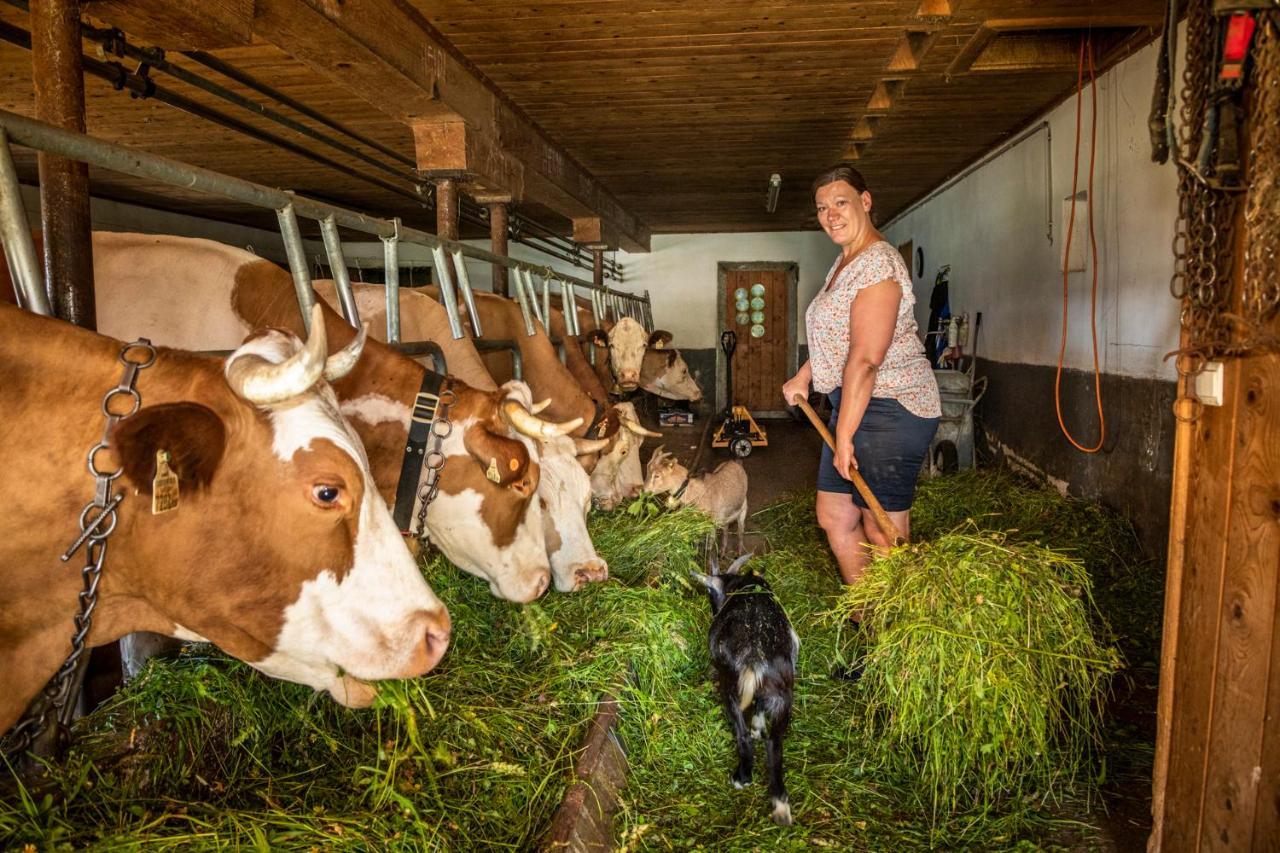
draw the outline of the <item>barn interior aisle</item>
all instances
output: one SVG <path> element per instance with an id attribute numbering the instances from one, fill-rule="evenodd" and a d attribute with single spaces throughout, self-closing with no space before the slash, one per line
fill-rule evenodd
<path id="1" fill-rule="evenodd" d="M 733 6 L 690 0 L 210 0 L 0 0 L 0 490 L 15 506 L 0 521 L 0 850 L 170 850 L 1275 850 L 1280 842 L 1280 387 L 1280 9 L 1275 0 L 746 0 Z"/>

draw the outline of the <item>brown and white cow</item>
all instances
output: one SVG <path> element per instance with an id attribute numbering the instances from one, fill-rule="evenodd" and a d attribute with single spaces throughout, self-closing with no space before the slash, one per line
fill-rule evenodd
<path id="1" fill-rule="evenodd" d="M 426 520 L 429 537 L 455 565 L 487 581 L 496 596 L 523 603 L 541 595 L 551 581 L 540 502 L 533 500 L 540 480 L 539 447 L 534 438 L 565 432 L 563 428 L 529 414 L 529 392 L 519 383 L 497 390 L 480 390 L 457 381 L 452 418 L 455 427 L 443 446 L 446 460 L 437 497 L 429 506 Z M 254 327 L 273 326 L 303 332 L 291 278 L 285 270 L 244 250 L 207 240 L 160 235 L 94 232 L 94 265 L 99 329 L 122 338 L 149 335 L 157 342 L 195 350 L 224 349 Z M 334 385 L 343 409 L 365 445 L 376 484 L 389 504 L 393 501 L 407 435 L 410 410 L 424 376 L 424 367 L 372 340 L 352 373 Z M 324 305 L 324 320 L 330 341 L 341 347 L 356 333 L 336 312 Z"/>
<path id="2" fill-rule="evenodd" d="M 449 615 L 422 578 L 375 484 L 361 442 L 339 411 L 337 399 L 325 378 L 335 379 L 359 357 L 363 336 L 329 359 L 324 328 L 317 313 L 314 333 L 305 345 L 287 332 L 256 333 L 225 361 L 162 348 L 135 381 L 142 408 L 119 423 L 96 463 L 105 470 L 122 470 L 117 487 L 124 495 L 103 570 L 88 644 L 103 645 L 131 631 L 149 630 L 213 643 L 269 675 L 326 690 L 346 706 L 367 706 L 375 692 L 367 681 L 421 675 L 437 663 L 449 642 Z M 69 652 L 83 553 L 66 565 L 56 559 L 79 533 L 77 518 L 96 486 L 85 468 L 85 454 L 101 438 L 103 396 L 121 380 L 120 342 L 0 304 L 0 490 L 23 511 L 0 513 L 0 704 L 0 732 L 10 727 Z M 177 509 L 152 515 L 150 493 L 160 450 L 168 451 L 181 486 Z"/>
<path id="3" fill-rule="evenodd" d="M 644 473 L 639 459 L 644 437 L 662 437 L 661 433 L 648 430 L 642 426 L 633 403 L 623 402 L 617 404 L 623 427 L 619 432 L 616 440 L 600 457 L 590 476 L 592 495 L 597 505 L 606 511 L 614 509 L 618 504 L 639 494 L 644 484 Z"/>
<path id="4" fill-rule="evenodd" d="M 563 592 L 575 591 L 586 583 L 607 580 L 608 565 L 595 551 L 586 525 L 584 507 L 589 508 L 592 494 L 587 474 L 576 458 L 580 451 L 598 452 L 609 444 L 608 440 L 554 437 L 540 440 L 541 475 L 536 490 L 542 516 L 547 555 L 556 589 Z M 470 338 L 452 339 L 444 307 L 431 296 L 439 294 L 434 288 L 421 291 L 402 291 L 400 309 L 402 336 L 408 340 L 429 339 L 439 343 L 447 358 L 451 375 L 465 379 L 470 386 L 483 390 L 499 388 L 487 372 Z M 361 318 L 369 318 L 376 338 L 385 334 L 385 290 L 380 286 L 356 284 L 352 286 Z M 476 301 L 488 309 L 482 316 L 482 325 L 487 337 L 498 337 L 502 307 L 499 298 L 476 293 Z M 526 366 L 531 386 L 542 390 L 554 386 L 554 376 L 549 378 L 534 349 Z M 332 307 L 337 305 L 336 289 L 331 281 L 316 281 L 313 287 Z M 557 360 L 554 367 L 563 369 Z"/>
<path id="5" fill-rule="evenodd" d="M 647 349 L 642 360 L 640 387 L 645 391 L 666 399 L 699 402 L 702 397 L 701 388 L 691 374 L 687 364 L 677 349 L 664 347 L 660 349 Z"/>
<path id="6" fill-rule="evenodd" d="M 623 391 L 632 391 L 639 387 L 643 358 L 648 349 L 663 349 L 672 339 L 671 333 L 663 330 L 646 333 L 642 325 L 631 317 L 624 317 L 607 330 L 596 328 L 591 333 L 591 338 L 595 345 L 608 351 L 610 369 L 618 387 Z"/>

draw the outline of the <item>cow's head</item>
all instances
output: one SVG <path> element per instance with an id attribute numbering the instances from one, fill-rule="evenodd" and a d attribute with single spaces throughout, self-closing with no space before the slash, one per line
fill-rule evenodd
<path id="1" fill-rule="evenodd" d="M 224 390 L 199 401 L 148 405 L 116 426 L 110 441 L 132 490 L 149 496 L 160 450 L 166 452 L 179 479 L 180 504 L 174 512 L 139 518 L 135 544 L 137 565 L 170 565 L 171 571 L 155 573 L 139 583 L 150 605 L 174 623 L 177 636 L 210 640 L 266 674 L 327 690 L 344 706 L 367 706 L 376 691 L 366 681 L 421 675 L 438 663 L 450 640 L 449 614 L 424 581 L 372 479 L 364 449 L 342 414 L 328 381 L 351 369 L 361 353 L 365 335 L 329 358 L 319 309 L 312 313 L 312 333 L 306 345 L 287 332 L 270 330 L 253 335 L 226 360 Z"/>
<path id="2" fill-rule="evenodd" d="M 687 364 L 677 349 L 648 349 L 644 356 L 641 374 L 641 385 L 644 390 L 664 398 L 694 402 L 701 400 L 702 392 L 698 384 L 691 375 Z"/>
<path id="3" fill-rule="evenodd" d="M 527 384 L 514 380 L 495 392 L 483 392 L 455 382 L 456 401 L 451 412 L 452 429 L 440 446 L 445 458 L 438 495 L 428 508 L 427 525 L 430 538 L 458 567 L 488 581 L 495 596 L 522 603 L 536 599 L 547 589 L 551 576 L 541 503 L 533 499 L 538 492 L 541 478 L 539 442 L 565 435 L 582 425 L 579 418 L 559 425 L 537 417 Z"/>
<path id="4" fill-rule="evenodd" d="M 673 455 L 666 453 L 664 447 L 658 447 L 650 459 L 646 471 L 644 490 L 657 495 L 678 490 L 683 483 L 688 479 L 689 473 L 687 468 L 679 463 Z"/>
<path id="5" fill-rule="evenodd" d="M 661 433 L 649 430 L 642 426 L 633 403 L 624 402 L 616 405 L 622 427 L 613 442 L 601 455 L 591 474 L 591 484 L 594 501 L 603 509 L 612 510 L 621 502 L 637 495 L 644 487 L 644 477 L 640 461 L 640 451 L 644 437 L 661 437 Z"/>
<path id="6" fill-rule="evenodd" d="M 639 385 L 643 358 L 647 348 L 661 349 L 666 347 L 672 339 L 671 333 L 659 329 L 647 335 L 640 323 L 630 317 L 622 317 L 607 333 L 597 328 L 590 333 L 594 345 L 608 349 L 611 370 L 618 385 L 624 391 L 635 390 Z"/>
<path id="7" fill-rule="evenodd" d="M 585 522 L 591 506 L 592 492 L 589 475 L 575 457 L 584 448 L 598 452 L 610 440 L 557 437 L 542 441 L 543 476 L 538 491 L 543 517 L 546 545 L 556 589 L 562 592 L 575 591 L 586 583 L 607 580 L 608 564 L 596 553 Z"/>

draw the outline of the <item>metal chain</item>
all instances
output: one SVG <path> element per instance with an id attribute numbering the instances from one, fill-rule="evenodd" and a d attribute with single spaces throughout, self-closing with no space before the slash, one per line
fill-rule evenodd
<path id="1" fill-rule="evenodd" d="M 1280 113 L 1280 12 L 1260 13 L 1253 57 L 1253 77 L 1254 93 L 1250 148 L 1251 164 L 1250 168 L 1251 182 L 1245 201 L 1246 252 L 1244 269 L 1243 314 L 1253 336 L 1259 336 L 1280 309 L 1280 207 Z"/>
<path id="2" fill-rule="evenodd" d="M 154 363 L 157 352 L 146 338 L 123 345 L 117 359 L 125 366 L 120 383 L 104 395 L 100 406 L 106 422 L 101 440 L 91 448 L 87 456 L 87 468 L 95 480 L 95 496 L 83 509 L 79 517 L 81 533 L 61 557 L 61 562 L 68 562 L 82 546 L 86 546 L 86 562 L 81 571 L 82 583 L 71 641 L 72 651 L 5 740 L 4 754 L 17 756 L 25 752 L 36 742 L 52 738 L 52 751 L 59 754 L 69 742 L 69 726 L 88 660 L 86 641 L 91 629 L 108 542 L 118 523 L 117 509 L 124 497 L 123 493 L 113 493 L 113 486 L 123 469 L 102 472 L 96 464 L 97 453 L 108 448 L 112 431 L 120 421 L 136 413 L 141 406 L 141 399 L 134 386 L 138 372 Z M 122 412 L 112 411 L 113 402 L 118 398 L 127 398 L 129 408 Z M 130 358 L 130 352 L 141 350 L 141 359 Z"/>
<path id="3" fill-rule="evenodd" d="M 1186 335 L 1186 345 L 1178 351 L 1177 370 L 1185 378 L 1199 371 L 1207 360 L 1233 351 L 1233 316 L 1230 305 L 1233 226 L 1241 189 L 1227 184 L 1228 176 L 1214 173 L 1221 113 L 1235 109 L 1236 93 L 1215 80 L 1216 59 L 1223 32 L 1222 21 L 1211 13 L 1211 0 L 1191 0 L 1187 5 L 1187 55 L 1183 75 L 1177 153 L 1179 207 L 1174 242 L 1175 268 L 1170 287 L 1172 295 L 1182 301 L 1181 323 Z"/>
<path id="4" fill-rule="evenodd" d="M 430 429 L 430 440 L 423 462 L 424 476 L 418 492 L 419 506 L 417 517 L 418 525 L 417 536 L 420 542 L 425 545 L 427 541 L 427 532 L 426 517 L 429 505 L 436 497 L 439 487 L 439 478 L 445 463 L 445 456 L 442 449 L 443 442 L 452 432 L 452 423 L 448 416 L 456 397 L 447 377 L 446 384 L 440 391 L 435 407 Z"/>

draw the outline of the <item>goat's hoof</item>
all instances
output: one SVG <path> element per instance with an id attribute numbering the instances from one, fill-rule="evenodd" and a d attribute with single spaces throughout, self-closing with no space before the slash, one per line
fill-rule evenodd
<path id="1" fill-rule="evenodd" d="M 749 786 L 752 781 L 750 773 L 744 774 L 736 772 L 731 776 L 731 781 L 734 788 L 740 790 Z"/>
<path id="2" fill-rule="evenodd" d="M 777 824 L 783 826 L 789 826 L 793 824 L 793 819 L 789 803 L 786 799 L 773 799 L 773 810 L 771 816 L 772 820 Z"/>

